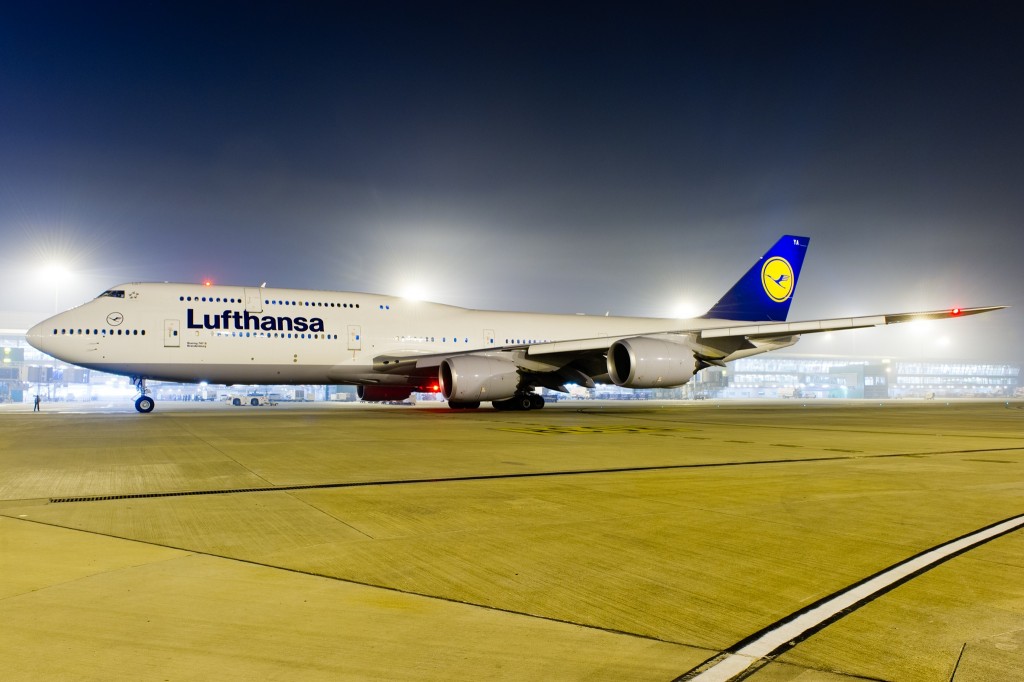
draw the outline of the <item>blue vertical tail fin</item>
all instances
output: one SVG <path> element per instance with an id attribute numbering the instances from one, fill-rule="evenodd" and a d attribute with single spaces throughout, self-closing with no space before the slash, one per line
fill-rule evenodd
<path id="1" fill-rule="evenodd" d="M 807 237 L 785 235 L 778 240 L 718 302 L 702 317 L 743 321 L 785 321 L 787 316 L 809 241 Z"/>

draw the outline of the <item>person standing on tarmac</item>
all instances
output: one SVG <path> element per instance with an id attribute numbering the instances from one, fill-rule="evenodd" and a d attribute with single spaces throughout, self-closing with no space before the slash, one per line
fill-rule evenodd
<path id="1" fill-rule="evenodd" d="M 34 399 L 34 410 L 32 410 L 36 412 L 40 411 L 40 407 L 41 399 L 39 395 L 37 394 Z"/>

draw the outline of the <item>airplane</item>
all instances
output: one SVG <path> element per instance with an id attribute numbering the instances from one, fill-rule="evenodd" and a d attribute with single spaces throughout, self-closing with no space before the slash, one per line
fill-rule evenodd
<path id="1" fill-rule="evenodd" d="M 1007 307 L 995 306 L 786 322 L 810 238 L 784 234 L 705 315 L 691 319 L 591 316 L 477 310 L 366 293 L 178 283 L 126 283 L 107 290 L 91 301 L 43 321 L 27 331 L 27 341 L 38 350 L 71 364 L 131 378 L 140 393 L 134 405 L 140 413 L 150 413 L 156 405 L 146 386 L 147 379 L 190 383 L 241 384 L 320 384 L 355 385 L 362 401 L 402 401 L 415 392 L 441 392 L 451 408 L 479 408 L 483 401 L 500 410 L 531 410 L 545 406 L 537 387 L 566 392 L 569 383 L 591 388 L 602 382 L 634 389 L 667 388 L 685 385 L 703 368 L 791 346 L 804 334 L 973 315 Z"/>

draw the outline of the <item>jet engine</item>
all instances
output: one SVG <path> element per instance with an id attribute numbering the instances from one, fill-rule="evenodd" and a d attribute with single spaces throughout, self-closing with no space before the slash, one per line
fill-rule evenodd
<path id="1" fill-rule="evenodd" d="M 515 363 L 507 360 L 478 356 L 464 355 L 447 358 L 441 362 L 439 372 L 440 386 L 445 399 L 459 403 L 468 402 L 505 400 L 513 397 L 518 389 L 520 378 Z"/>
<path id="2" fill-rule="evenodd" d="M 631 388 L 670 388 L 684 385 L 691 379 L 699 368 L 693 350 L 684 344 L 651 337 L 633 337 L 617 341 L 610 346 L 607 357 L 607 368 L 612 382 L 619 386 Z"/>
<path id="3" fill-rule="evenodd" d="M 376 401 L 401 401 L 406 399 L 412 394 L 412 389 L 408 387 L 396 386 L 360 385 L 357 388 L 357 394 L 360 400 L 373 402 Z"/>

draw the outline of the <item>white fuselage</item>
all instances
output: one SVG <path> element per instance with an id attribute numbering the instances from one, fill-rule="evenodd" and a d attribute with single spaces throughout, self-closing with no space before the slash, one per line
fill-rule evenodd
<path id="1" fill-rule="evenodd" d="M 545 314 L 474 310 L 395 297 L 360 293 L 163 283 L 136 283 L 117 286 L 96 299 L 48 319 L 29 330 L 29 341 L 44 352 L 76 365 L 122 375 L 172 381 L 253 384 L 405 384 L 409 379 L 400 373 L 383 373 L 374 369 L 373 359 L 381 355 L 459 354 L 563 340 L 630 335 L 656 333 L 693 326 L 694 320 Z M 698 320 L 703 327 L 721 326 L 725 321 Z"/>

